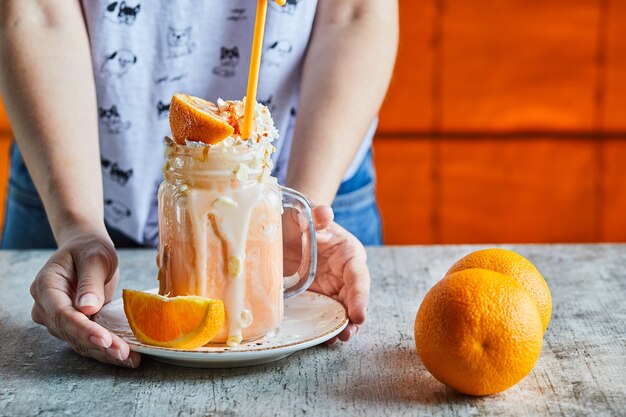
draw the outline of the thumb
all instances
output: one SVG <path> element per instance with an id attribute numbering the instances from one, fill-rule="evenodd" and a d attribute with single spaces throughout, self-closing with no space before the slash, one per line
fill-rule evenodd
<path id="1" fill-rule="evenodd" d="M 102 307 L 106 299 L 105 290 L 105 285 L 109 282 L 117 278 L 118 270 L 118 265 L 117 256 L 113 247 L 102 243 L 96 243 L 89 247 L 78 249 L 74 255 L 77 277 L 77 285 L 75 301 L 75 307 L 85 315 L 92 315 L 99 311 Z"/>
<path id="2" fill-rule="evenodd" d="M 332 208 L 326 205 L 320 205 L 313 208 L 313 217 L 317 231 L 324 230 L 332 224 L 334 218 L 334 214 Z"/>

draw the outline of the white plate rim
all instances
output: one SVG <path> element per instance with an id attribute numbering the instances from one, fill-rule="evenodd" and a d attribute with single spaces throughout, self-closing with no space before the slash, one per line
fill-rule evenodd
<path id="1" fill-rule="evenodd" d="M 231 350 L 227 347 L 222 346 L 213 348 L 209 347 L 204 350 L 177 349 L 147 345 L 134 340 L 129 340 L 123 332 L 110 330 L 124 340 L 129 346 L 132 351 L 160 358 L 168 359 L 189 360 L 195 361 L 200 360 L 207 363 L 216 363 L 224 361 L 232 361 L 266 357 L 277 357 L 286 355 L 315 346 L 333 338 L 346 328 L 349 322 L 346 310 L 341 303 L 326 295 L 311 291 L 305 291 L 316 296 L 322 297 L 340 306 L 344 316 L 340 323 L 333 328 L 313 337 L 276 346 L 258 346 L 245 350 Z M 115 304 L 122 304 L 122 297 L 108 303 L 108 308 L 115 308 Z M 97 313 L 94 317 L 94 321 L 106 328 L 106 322 L 98 321 L 101 313 Z M 153 288 L 146 292 L 154 292 Z"/>

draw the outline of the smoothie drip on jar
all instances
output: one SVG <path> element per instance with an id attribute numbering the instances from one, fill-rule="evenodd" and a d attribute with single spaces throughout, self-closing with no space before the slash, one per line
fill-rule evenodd
<path id="1" fill-rule="evenodd" d="M 228 281 L 226 296 L 223 300 L 227 311 L 228 345 L 237 345 L 243 340 L 242 331 L 247 323 L 242 322 L 242 317 L 248 315 L 244 313 L 245 279 L 245 262 L 246 244 L 251 214 L 253 209 L 263 197 L 263 183 L 258 183 L 239 189 L 225 189 L 218 195 L 202 191 L 190 190 L 188 202 L 188 208 L 191 218 L 193 236 L 196 255 L 195 276 L 197 283 L 199 280 L 199 291 L 202 295 L 207 293 L 207 267 L 209 261 L 206 256 L 207 235 L 209 223 L 214 226 L 226 245 L 225 259 Z"/>

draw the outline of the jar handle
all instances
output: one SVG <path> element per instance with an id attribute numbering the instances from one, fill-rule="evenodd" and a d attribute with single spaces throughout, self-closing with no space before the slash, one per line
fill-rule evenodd
<path id="1" fill-rule="evenodd" d="M 302 233 L 302 261 L 297 271 L 292 275 L 284 278 L 284 298 L 287 299 L 295 296 L 307 290 L 311 285 L 315 277 L 317 264 L 317 248 L 316 237 L 311 205 L 304 195 L 292 189 L 281 186 L 282 202 L 284 208 L 290 208 L 305 216 L 308 221 L 308 227 L 301 227 Z"/>

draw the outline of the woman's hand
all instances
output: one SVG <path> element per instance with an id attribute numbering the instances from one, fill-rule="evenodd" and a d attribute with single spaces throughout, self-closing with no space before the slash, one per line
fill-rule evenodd
<path id="1" fill-rule="evenodd" d="M 369 271 L 366 263 L 367 257 L 365 249 L 355 236 L 333 221 L 333 213 L 331 208 L 327 206 L 316 206 L 313 211 L 313 216 L 316 228 L 318 258 L 317 259 L 317 273 L 310 290 L 327 295 L 342 303 L 348 312 L 349 324 L 337 337 L 326 343 L 333 344 L 337 338 L 342 341 L 347 341 L 357 332 L 359 327 L 365 320 L 369 300 L 370 278 Z M 302 230 L 306 228 L 306 221 L 293 210 L 291 215 L 287 215 L 284 224 L 285 254 L 285 266 L 286 272 L 293 272 L 294 268 L 299 264 L 301 255 L 300 237 L 298 229 Z M 294 226 L 299 223 L 300 227 Z"/>
<path id="2" fill-rule="evenodd" d="M 122 339 L 91 320 L 90 316 L 98 312 L 104 304 L 110 301 L 119 277 L 117 256 L 114 246 L 105 231 L 89 229 L 80 229 L 65 233 L 63 242 L 39 272 L 31 287 L 31 294 L 35 301 L 32 311 L 32 319 L 37 323 L 45 326 L 50 334 L 68 343 L 73 350 L 83 356 L 91 357 L 103 362 L 129 367 L 137 367 L 140 362 L 140 354 L 130 351 L 129 347 Z"/>

